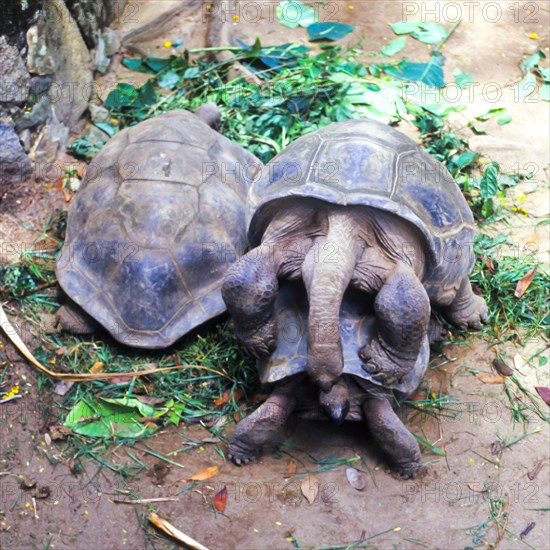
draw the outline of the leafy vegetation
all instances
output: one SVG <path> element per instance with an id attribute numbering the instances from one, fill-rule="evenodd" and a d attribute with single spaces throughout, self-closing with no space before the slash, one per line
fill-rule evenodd
<path id="1" fill-rule="evenodd" d="M 545 266 L 536 259 L 533 251 L 526 246 L 523 250 L 508 241 L 505 236 L 490 237 L 482 234 L 477 237 L 474 247 L 476 262 L 471 276 L 472 284 L 477 287 L 486 300 L 489 310 L 489 319 L 485 330 L 493 337 L 504 338 L 520 337 L 527 339 L 535 335 L 547 333 L 550 326 L 550 307 L 547 298 L 550 292 L 550 277 Z M 515 295 L 515 290 L 519 281 L 533 268 L 537 268 L 530 284 L 524 294 L 519 299 Z"/>

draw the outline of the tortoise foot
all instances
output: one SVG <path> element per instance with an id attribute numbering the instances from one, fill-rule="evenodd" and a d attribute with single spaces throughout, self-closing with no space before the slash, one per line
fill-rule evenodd
<path id="1" fill-rule="evenodd" d="M 488 315 L 488 310 L 485 302 L 482 297 L 472 294 L 466 302 L 451 305 L 446 312 L 446 316 L 451 323 L 462 329 L 471 329 L 480 330 L 487 321 Z"/>
<path id="2" fill-rule="evenodd" d="M 229 446 L 228 451 L 228 457 L 238 466 L 245 465 L 254 460 L 259 456 L 261 449 L 257 449 L 252 447 L 241 441 L 235 440 L 237 439 L 232 439 Z"/>
<path id="3" fill-rule="evenodd" d="M 288 390 L 294 390 L 293 385 L 280 389 L 278 393 L 274 393 L 256 410 L 238 424 L 230 440 L 228 455 L 238 466 L 245 464 L 258 457 L 263 447 L 277 443 L 277 439 L 281 436 L 294 407 L 296 397 L 293 392 Z"/>
<path id="4" fill-rule="evenodd" d="M 404 480 L 412 479 L 416 478 L 420 470 L 421 466 L 420 462 L 415 461 L 410 463 L 402 464 L 391 464 L 392 470 L 400 476 Z"/>
<path id="5" fill-rule="evenodd" d="M 400 357 L 387 345 L 379 335 L 372 339 L 370 343 L 362 347 L 360 351 L 360 357 L 365 361 L 362 366 L 364 370 L 370 374 L 374 381 L 382 385 L 394 383 L 401 383 L 403 377 L 412 371 L 415 367 L 416 357 Z"/>

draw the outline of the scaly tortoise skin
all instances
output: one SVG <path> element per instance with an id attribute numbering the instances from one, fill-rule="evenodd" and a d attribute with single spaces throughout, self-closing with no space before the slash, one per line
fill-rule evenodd
<path id="1" fill-rule="evenodd" d="M 121 343 L 142 348 L 163 348 L 204 322 L 223 313 L 226 308 L 221 296 L 221 283 L 228 266 L 244 252 L 247 241 L 246 226 L 247 206 L 246 199 L 251 177 L 263 166 L 258 159 L 215 131 L 196 115 L 183 110 L 174 110 L 142 122 L 116 134 L 94 158 L 69 211 L 66 240 L 57 263 L 56 273 L 61 287 L 69 297 L 68 306 L 75 322 L 71 330 L 85 332 L 97 321 Z M 217 112 L 202 110 L 202 118 L 215 126 Z"/>
<path id="2" fill-rule="evenodd" d="M 260 382 L 267 388 L 276 388 L 270 398 L 253 413 L 240 422 L 231 440 L 228 453 L 238 464 L 254 459 L 262 447 L 276 443 L 283 437 L 287 421 L 294 412 L 304 418 L 317 420 L 327 418 L 311 380 L 305 375 L 307 362 L 308 304 L 304 286 L 298 282 L 283 282 L 275 303 L 275 317 L 277 329 L 277 346 L 271 356 L 257 360 Z M 344 365 L 340 385 L 349 395 L 350 406 L 345 417 L 345 421 L 365 421 L 370 433 L 388 457 L 392 468 L 406 478 L 415 477 L 420 467 L 420 450 L 417 442 L 394 411 L 415 391 L 422 381 L 428 366 L 430 349 L 427 335 L 422 343 L 414 368 L 400 382 L 394 381 L 383 385 L 362 367 L 359 350 L 371 341 L 378 329 L 372 305 L 365 301 L 357 290 L 351 288 L 346 291 L 340 312 L 339 326 L 344 358 Z M 433 342 L 442 338 L 443 332 L 431 334 Z M 274 415 L 277 419 L 275 431 L 271 421 Z M 384 417 L 384 423 L 380 424 L 379 415 Z M 434 321 L 433 330 L 438 329 Z"/>
<path id="3" fill-rule="evenodd" d="M 431 307 L 438 308 L 451 323 L 464 328 L 480 328 L 488 316 L 484 300 L 473 293 L 468 277 L 473 264 L 474 219 L 467 203 L 446 168 L 398 130 L 373 120 L 350 120 L 330 125 L 296 140 L 267 164 L 251 187 L 249 198 L 253 214 L 249 228 L 249 238 L 253 248 L 229 269 L 222 290 L 224 299 L 233 318 L 237 335 L 244 348 L 257 358 L 268 357 L 277 347 L 276 299 L 280 282 L 285 279 L 303 280 L 309 303 L 307 374 L 320 391 L 319 399 L 331 417 L 338 422 L 345 418 L 349 405 L 345 385 L 339 384 L 344 368 L 344 352 L 338 322 L 343 295 L 350 286 L 359 290 L 365 299 L 373 300 L 378 329 L 375 336 L 361 348 L 362 368 L 381 386 L 397 385 L 413 371 L 429 327 Z"/>

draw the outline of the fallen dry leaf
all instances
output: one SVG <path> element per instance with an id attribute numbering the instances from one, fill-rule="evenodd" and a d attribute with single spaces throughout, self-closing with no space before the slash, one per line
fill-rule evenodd
<path id="1" fill-rule="evenodd" d="M 504 381 L 504 377 L 500 375 L 487 374 L 483 373 L 479 373 L 475 376 L 484 383 L 491 384 L 496 384 L 501 383 Z"/>
<path id="2" fill-rule="evenodd" d="M 287 464 L 285 471 L 283 474 L 283 478 L 288 479 L 294 477 L 295 474 L 297 469 L 297 464 L 295 460 L 291 459 L 290 459 Z"/>
<path id="3" fill-rule="evenodd" d="M 63 198 L 65 202 L 70 202 L 72 198 L 72 194 L 66 188 L 62 188 L 61 191 Z"/>
<path id="4" fill-rule="evenodd" d="M 240 404 L 238 409 L 233 415 L 234 420 L 237 424 L 238 423 L 247 416 L 246 408 L 247 408 L 245 404 Z"/>
<path id="5" fill-rule="evenodd" d="M 227 503 L 228 494 L 226 486 L 225 486 L 214 496 L 213 503 L 216 510 L 221 512 L 225 511 Z"/>
<path id="6" fill-rule="evenodd" d="M 359 491 L 364 491 L 366 484 L 364 476 L 360 472 L 354 468 L 348 467 L 346 470 L 346 476 L 349 483 L 353 488 Z"/>
<path id="7" fill-rule="evenodd" d="M 317 479 L 312 475 L 308 474 L 301 484 L 301 489 L 302 493 L 311 506 L 317 497 L 319 490 L 319 483 Z"/>
<path id="8" fill-rule="evenodd" d="M 484 487 L 478 484 L 468 483 L 468 486 L 471 491 L 478 493 L 483 493 L 487 492 L 487 489 Z"/>
<path id="9" fill-rule="evenodd" d="M 534 480 L 538 475 L 542 469 L 545 464 L 547 459 L 544 459 L 539 461 L 527 475 L 530 480 Z"/>
<path id="10" fill-rule="evenodd" d="M 181 542 L 193 550 L 208 550 L 208 549 L 178 529 L 169 522 L 160 516 L 156 512 L 152 512 L 148 517 L 148 520 L 160 529 L 172 537 Z"/>
<path id="11" fill-rule="evenodd" d="M 58 395 L 63 396 L 71 389 L 74 384 L 74 382 L 57 382 L 54 388 L 54 393 Z"/>
<path id="12" fill-rule="evenodd" d="M 94 373 L 98 373 L 103 372 L 105 365 L 103 362 L 99 361 L 98 361 L 94 363 L 90 369 L 90 372 L 96 374 Z"/>
<path id="13" fill-rule="evenodd" d="M 549 406 L 550 406 L 550 389 L 546 387 L 535 387 L 535 389 L 544 402 Z"/>
<path id="14" fill-rule="evenodd" d="M 493 365 L 496 371 L 503 376 L 507 377 L 513 375 L 514 373 L 513 369 L 512 369 L 501 359 L 496 359 L 493 361 Z"/>
<path id="15" fill-rule="evenodd" d="M 186 478 L 190 481 L 202 481 L 213 477 L 219 473 L 219 468 L 216 464 L 216 466 L 212 466 L 205 469 L 195 474 L 188 478 Z"/>
<path id="16" fill-rule="evenodd" d="M 536 273 L 537 267 L 533 267 L 528 273 L 517 282 L 516 288 L 514 294 L 515 298 L 521 298 L 524 294 L 531 284 Z"/>
<path id="17" fill-rule="evenodd" d="M 486 259 L 485 257 L 485 265 L 489 271 L 493 274 L 494 274 L 496 270 L 494 265 L 491 259 L 487 257 Z"/>
<path id="18" fill-rule="evenodd" d="M 69 435 L 72 434 L 72 430 L 69 427 L 60 425 L 50 426 L 49 431 L 52 441 L 63 440 Z"/>
<path id="19" fill-rule="evenodd" d="M 214 402 L 215 406 L 220 406 L 225 404 L 229 402 L 232 396 L 236 403 L 245 396 L 244 391 L 240 388 L 235 389 L 232 393 L 230 387 L 224 391 L 223 395 Z"/>

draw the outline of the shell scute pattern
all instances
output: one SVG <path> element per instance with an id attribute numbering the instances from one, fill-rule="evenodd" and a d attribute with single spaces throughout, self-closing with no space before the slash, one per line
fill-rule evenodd
<path id="1" fill-rule="evenodd" d="M 58 259 L 56 271 L 61 286 L 70 297 L 123 343 L 139 347 L 156 348 L 165 347 L 200 324 L 226 311 L 220 291 L 222 276 L 229 264 L 236 260 L 246 247 L 247 192 L 249 183 L 238 170 L 234 179 L 223 177 L 220 168 L 222 161 L 231 167 L 248 164 L 262 165 L 258 159 L 213 130 L 194 115 L 185 111 L 172 111 L 126 129 L 114 136 L 94 158 L 70 209 L 65 244 Z"/>

